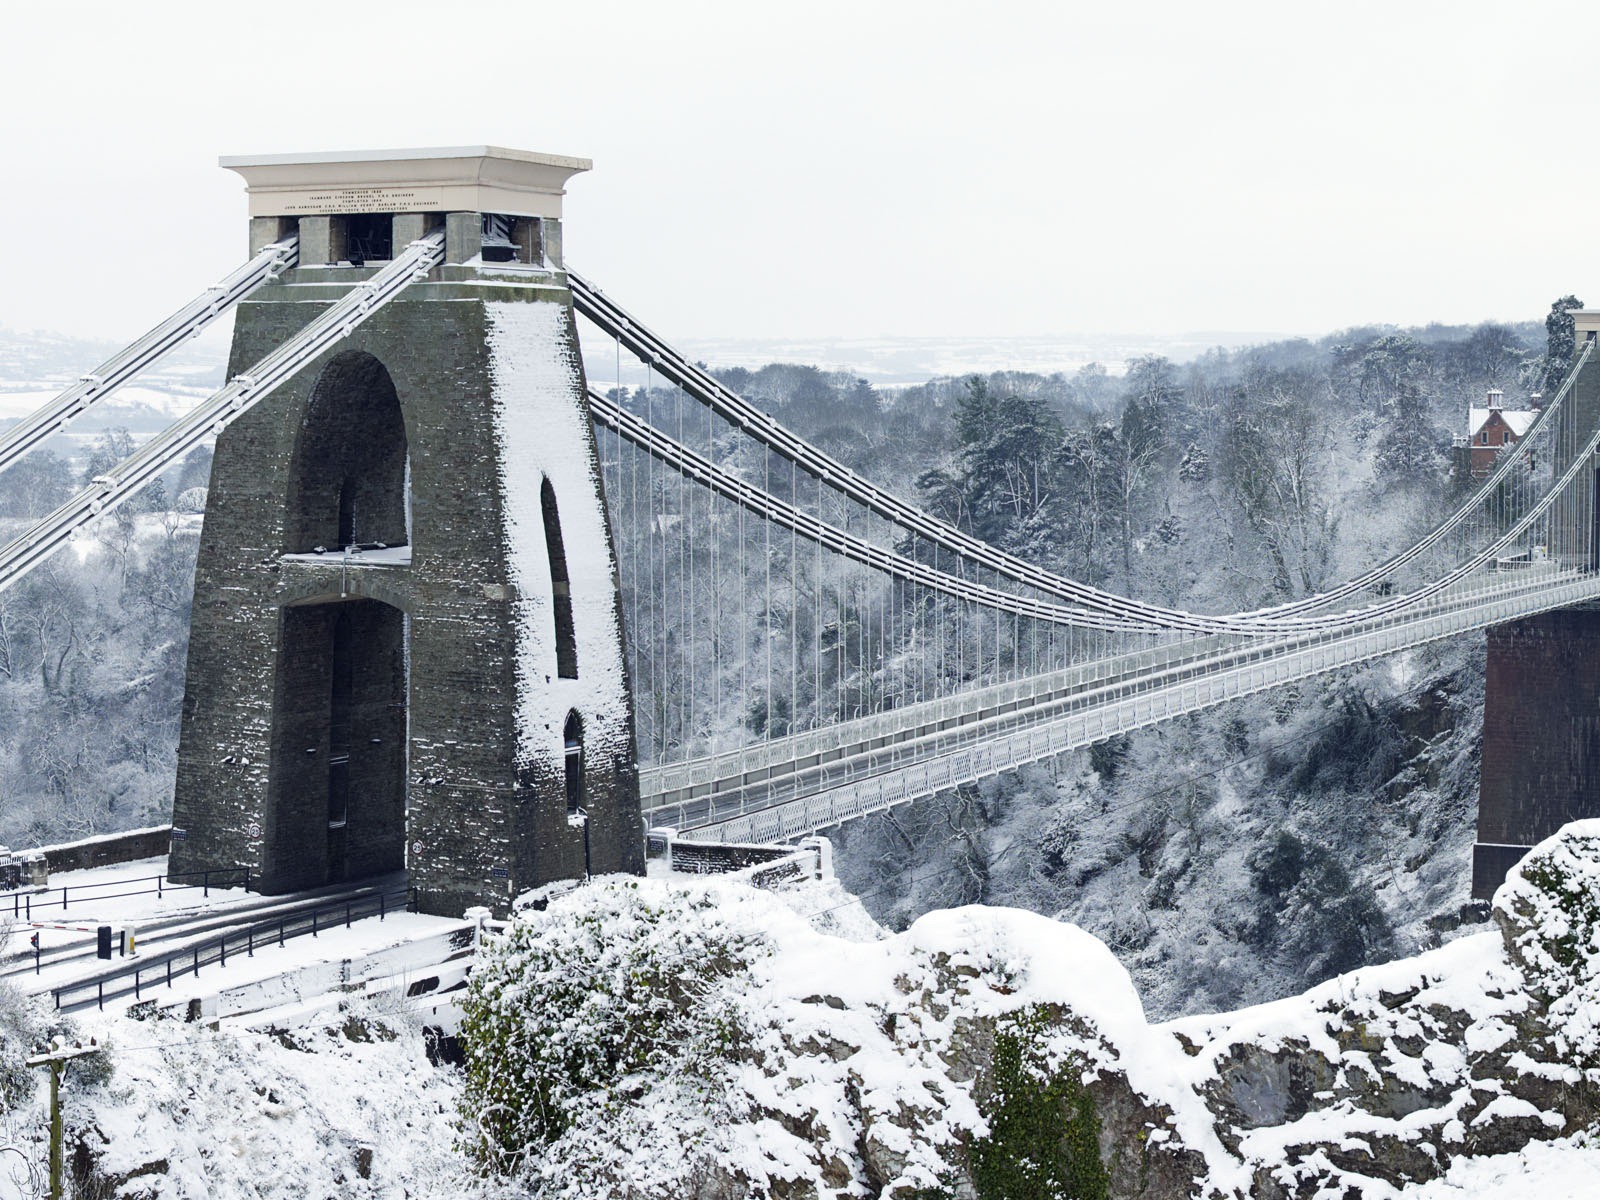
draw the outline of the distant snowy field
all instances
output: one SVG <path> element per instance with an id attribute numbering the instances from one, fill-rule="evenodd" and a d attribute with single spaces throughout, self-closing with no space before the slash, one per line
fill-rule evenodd
<path id="1" fill-rule="evenodd" d="M 1003 371 L 1072 374 L 1090 363 L 1100 363 L 1112 374 L 1123 374 L 1130 359 L 1156 354 L 1178 362 L 1189 361 L 1216 347 L 1233 348 L 1264 343 L 1287 335 L 1263 332 L 1199 332 L 1176 334 L 1069 334 L 1046 336 L 917 338 L 714 339 L 686 338 L 678 346 L 688 357 L 718 367 L 758 368 L 771 363 L 795 363 L 854 374 L 882 388 L 919 384 L 934 376 L 952 376 Z"/>
<path id="2" fill-rule="evenodd" d="M 1065 334 L 1057 336 L 945 337 L 681 338 L 678 345 L 690 359 L 718 368 L 756 368 L 775 363 L 801 364 L 861 377 L 877 387 L 892 389 L 922 383 L 934 377 L 1005 371 L 1072 374 L 1095 362 L 1114 375 L 1122 374 L 1131 360 L 1153 353 L 1183 363 L 1218 347 L 1235 348 L 1267 342 L 1283 335 L 1264 332 L 1199 332 L 1170 334 Z M 199 402 L 224 382 L 231 321 L 226 317 L 204 335 L 183 346 L 79 422 L 53 448 L 70 456 L 105 429 L 124 425 L 141 441 Z M 120 343 L 0 329 L 0 426 L 25 417 L 119 349 Z M 619 364 L 614 345 L 579 321 L 586 371 L 598 387 L 618 378 L 630 387 L 643 381 L 643 368 L 625 354 Z"/>
<path id="3" fill-rule="evenodd" d="M 998 371 L 1070 375 L 1091 364 L 1101 364 L 1112 376 L 1124 373 L 1129 362 L 1144 355 L 1161 355 L 1175 362 L 1189 361 L 1217 347 L 1232 348 L 1263 343 L 1281 335 L 1268 333 L 1198 332 L 1177 334 L 1131 335 L 1111 334 L 999 337 L 686 338 L 678 344 L 689 358 L 717 368 L 755 369 L 774 363 L 799 364 L 862 378 L 876 387 L 891 390 L 923 383 L 932 378 Z M 44 445 L 76 463 L 104 431 L 122 426 L 142 443 L 224 384 L 231 320 L 225 317 L 207 333 L 182 347 Z M 32 413 L 120 348 L 120 343 L 0 329 L 0 429 Z M 633 388 L 647 382 L 646 369 L 626 354 L 619 361 L 613 344 L 579 321 L 585 372 L 598 388 L 617 382 Z"/>
<path id="4" fill-rule="evenodd" d="M 176 348 L 167 358 L 134 381 L 117 390 L 105 402 L 74 423 L 68 431 L 47 441 L 44 446 L 71 460 L 81 459 L 95 439 L 108 429 L 126 427 L 138 443 L 156 434 L 223 384 L 228 342 L 214 332 Z M 0 329 L 0 430 L 34 412 L 120 349 L 120 344 Z"/>
<path id="5" fill-rule="evenodd" d="M 756 369 L 774 363 L 806 365 L 863 378 L 878 388 L 895 388 L 916 385 L 938 376 L 955 376 L 1002 371 L 1070 375 L 1095 362 L 1115 376 L 1124 373 L 1129 361 L 1145 355 L 1159 355 L 1181 364 L 1216 348 L 1235 348 L 1268 342 L 1285 335 L 1262 332 L 1198 332 L 1171 335 L 1089 334 L 1002 337 L 758 338 L 679 338 L 675 344 L 689 358 L 717 369 L 736 368 Z M 598 386 L 615 379 L 620 368 L 623 383 L 632 386 L 640 369 L 625 354 L 619 365 L 613 344 L 579 322 L 587 371 Z"/>

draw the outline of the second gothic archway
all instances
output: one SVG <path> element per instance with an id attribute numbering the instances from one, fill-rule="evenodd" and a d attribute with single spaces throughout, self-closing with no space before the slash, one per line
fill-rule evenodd
<path id="1" fill-rule="evenodd" d="M 403 545 L 409 541 L 407 502 L 407 434 L 398 395 L 388 370 L 371 354 L 353 351 L 337 355 L 323 368 L 314 387 L 296 442 L 285 532 L 288 552 L 299 553 L 359 544 Z"/>

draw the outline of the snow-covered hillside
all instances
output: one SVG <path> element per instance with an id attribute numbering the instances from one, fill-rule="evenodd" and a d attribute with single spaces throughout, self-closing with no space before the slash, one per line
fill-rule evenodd
<path id="1" fill-rule="evenodd" d="M 226 331 L 214 329 L 202 337 L 183 344 L 79 420 L 66 432 L 46 444 L 49 449 L 73 457 L 107 430 L 120 427 L 130 430 L 139 441 L 166 426 L 176 416 L 187 411 L 222 384 L 227 350 Z M 0 428 L 33 412 L 121 348 L 117 344 L 0 329 Z"/>
<path id="2" fill-rule="evenodd" d="M 70 1090 L 69 1122 L 82 1178 L 128 1197 L 527 1196 L 542 1200 L 911 1197 L 1321 1197 L 1578 1197 L 1600 1163 L 1596 1012 L 1600 1012 L 1600 822 L 1584 822 L 1535 850 L 1496 901 L 1497 928 L 1408 960 L 1346 974 L 1300 995 L 1242 1011 L 1152 1025 L 1116 956 L 1080 929 L 1015 909 L 970 907 L 927 914 L 901 934 L 845 938 L 817 926 L 851 901 L 832 889 L 762 893 L 742 884 L 610 879 L 576 890 L 487 944 L 468 1005 L 465 1072 L 426 1065 L 418 1025 L 398 1003 L 350 998 L 333 1019 L 255 1031 L 95 1018 L 78 1031 L 108 1040 L 110 1069 Z M 42 1103 L 11 1073 L 15 1132 L 36 1149 Z"/>
<path id="3" fill-rule="evenodd" d="M 1484 918 L 1466 896 L 1482 707 L 1482 641 L 1471 637 L 1169 724 L 835 831 L 840 875 L 884 924 L 901 930 L 927 910 L 979 901 L 1024 908 L 1077 923 L 1107 943 L 1131 971 L 1150 1013 L 1163 1017 L 1272 999 L 1357 966 L 1423 950 Z M 1328 338 L 1209 353 L 1186 364 L 1135 356 L 1121 375 L 1091 366 L 1066 375 L 1002 372 L 880 392 L 861 378 L 792 365 L 726 369 L 725 380 L 849 466 L 983 538 L 1052 569 L 1162 603 L 1223 611 L 1296 597 L 1378 561 L 1460 494 L 1446 451 L 1457 424 L 1492 382 L 1516 405 L 1546 379 L 1539 330 L 1489 324 L 1475 328 L 1353 329 Z M 197 462 L 131 527 L 115 520 L 0 601 L 0 840 L 21 846 L 162 820 L 170 794 L 194 539 L 177 499 L 206 479 Z M 669 605 L 681 570 L 722 570 L 716 591 L 761 612 L 761 572 L 740 579 L 737 556 L 670 546 L 630 615 L 639 749 L 646 760 L 694 737 L 726 747 L 778 730 L 826 725 L 893 682 L 847 662 L 825 688 L 791 687 L 783 672 L 818 660 L 815 645 L 790 646 L 791 621 L 760 634 L 771 679 L 745 680 L 729 626 L 712 641 L 679 636 Z M 611 497 L 624 578 L 690 525 L 676 511 L 639 512 L 639 491 Z M 45 345 L 9 359 L 12 382 L 66 379 L 105 348 Z M 719 712 L 688 714 L 681 679 L 720 669 Z M 49 490 L 12 476 L 0 477 L 0 509 L 11 496 L 13 530 Z M 844 629 L 864 619 L 847 571 L 824 598 Z M 59 466 L 52 489 L 82 478 L 88 459 Z M 994 479 L 1027 478 L 1026 495 L 997 496 Z M 912 669 L 910 649 L 883 671 Z M 677 401 L 660 388 L 658 414 Z"/>

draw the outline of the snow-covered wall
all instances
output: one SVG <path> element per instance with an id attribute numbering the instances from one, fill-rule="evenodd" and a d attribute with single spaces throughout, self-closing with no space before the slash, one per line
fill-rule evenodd
<path id="1" fill-rule="evenodd" d="M 615 564 L 601 496 L 601 484 L 569 309 L 556 303 L 491 303 L 487 307 L 493 406 L 509 574 L 516 605 L 519 762 L 562 763 L 562 729 L 568 713 L 575 710 L 583 717 L 586 759 L 632 755 L 631 718 L 624 671 Z M 577 678 L 562 678 L 558 673 L 551 561 L 541 504 L 541 486 L 547 478 L 555 493 L 570 585 L 577 656 Z"/>

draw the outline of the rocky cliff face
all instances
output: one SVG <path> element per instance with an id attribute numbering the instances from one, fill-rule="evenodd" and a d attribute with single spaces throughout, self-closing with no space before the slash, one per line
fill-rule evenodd
<path id="1" fill-rule="evenodd" d="M 817 936 L 766 897 L 723 894 L 718 920 L 764 930 L 765 945 L 736 974 L 742 1036 L 720 1062 L 696 1064 L 716 1099 L 700 1126 L 721 1131 L 669 1169 L 653 1163 L 654 1183 L 640 1195 L 723 1197 L 992 1197 L 1039 1194 L 1144 1198 L 1382 1196 L 1441 1175 L 1460 1159 L 1506 1153 L 1594 1128 L 1600 1112 L 1595 1013 L 1600 1011 L 1600 823 L 1575 825 L 1534 853 L 1497 901 L 1498 930 L 1477 934 L 1416 958 L 1347 974 L 1296 997 L 1229 1014 L 1149 1025 L 1126 974 L 1105 947 L 1081 931 L 1017 911 L 975 907 L 930 914 L 901 935 L 861 945 Z M 589 1153 L 556 1138 L 567 1171 Z M 661 1094 L 654 1084 L 636 1093 L 635 1110 L 648 1111 Z M 576 1127 L 598 1131 L 578 1104 Z"/>
<path id="2" fill-rule="evenodd" d="M 112 1031 L 127 1045 L 170 1041 L 173 1055 L 125 1055 L 107 1088 L 76 1100 L 81 1179 L 119 1178 L 129 1196 L 297 1195 L 284 1160 L 215 1150 L 292 1136 L 313 1176 L 334 1194 L 558 1198 L 1006 1200 L 1029 1197 L 1243 1200 L 1383 1199 L 1428 1182 L 1519 1169 L 1491 1156 L 1519 1153 L 1595 1167 L 1600 1154 L 1583 1146 L 1600 1128 L 1600 821 L 1576 824 L 1532 853 L 1495 901 L 1496 927 L 1411 959 L 1345 974 L 1301 995 L 1240 1011 L 1150 1024 L 1126 970 L 1103 944 L 1080 929 L 1020 910 L 976 906 L 930 913 L 901 934 L 880 937 L 837 890 L 804 887 L 781 897 L 718 881 L 690 888 L 659 881 L 600 880 L 531 915 L 486 954 L 477 976 L 466 1076 L 430 1069 L 401 1042 L 365 1043 L 356 1021 L 318 1033 L 222 1034 L 210 1051 L 196 1050 L 194 1027 Z"/>

